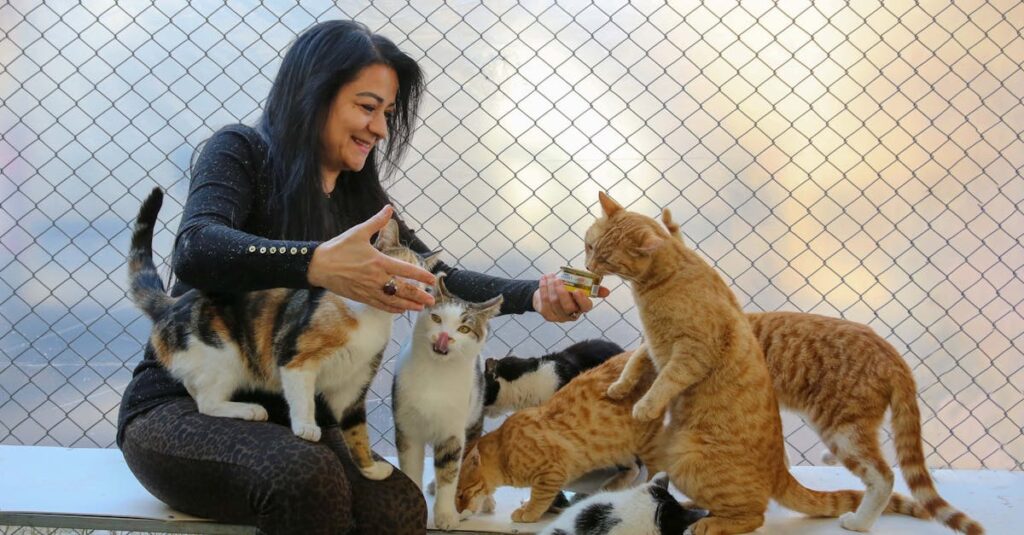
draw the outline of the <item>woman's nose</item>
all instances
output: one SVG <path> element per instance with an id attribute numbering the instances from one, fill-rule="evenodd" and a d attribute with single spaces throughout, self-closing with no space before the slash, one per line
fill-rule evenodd
<path id="1" fill-rule="evenodd" d="M 371 120 L 369 127 L 370 132 L 376 136 L 381 140 L 386 139 L 388 134 L 388 129 L 386 116 L 382 113 L 378 114 L 374 114 L 374 116 Z"/>

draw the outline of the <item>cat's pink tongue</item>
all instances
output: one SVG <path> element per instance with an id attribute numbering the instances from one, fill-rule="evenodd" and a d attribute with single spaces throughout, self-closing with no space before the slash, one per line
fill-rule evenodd
<path id="1" fill-rule="evenodd" d="M 433 346 L 434 350 L 439 353 L 445 354 L 448 352 L 449 336 L 446 332 L 439 333 L 439 335 Z"/>

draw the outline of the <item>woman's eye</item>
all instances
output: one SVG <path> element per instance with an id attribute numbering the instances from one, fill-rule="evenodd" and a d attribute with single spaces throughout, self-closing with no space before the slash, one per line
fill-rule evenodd
<path id="1" fill-rule="evenodd" d="M 441 317 L 436 314 L 431 314 L 431 319 L 436 323 L 441 323 Z"/>
<path id="2" fill-rule="evenodd" d="M 469 333 L 471 330 L 469 326 L 463 325 L 458 328 L 458 332 L 463 333 Z"/>
<path id="3" fill-rule="evenodd" d="M 361 107 L 365 110 L 370 113 L 372 113 L 375 111 L 375 107 L 371 105 L 365 104 L 361 105 Z"/>

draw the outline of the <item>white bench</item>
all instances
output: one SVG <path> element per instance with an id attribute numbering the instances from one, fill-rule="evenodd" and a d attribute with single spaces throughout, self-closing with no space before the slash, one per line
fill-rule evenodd
<path id="1" fill-rule="evenodd" d="M 218 524 L 174 511 L 151 496 L 134 478 L 117 449 L 82 449 L 0 445 L 0 526 L 146 531 L 169 533 L 236 534 L 256 532 L 253 527 Z M 965 511 L 983 524 L 990 535 L 1024 533 L 1024 472 L 961 470 L 934 470 L 933 474 L 942 495 L 955 506 Z M 491 515 L 478 515 L 462 523 L 460 534 L 511 533 L 537 533 L 550 518 L 536 524 L 519 524 L 509 521 L 510 513 L 529 495 L 526 489 L 501 488 L 497 495 L 497 511 Z M 760 534 L 811 535 L 845 533 L 834 519 L 810 519 L 772 505 Z M 822 467 L 794 467 L 793 472 L 804 484 L 817 489 L 862 488 L 860 482 L 842 468 Z M 950 531 L 937 523 L 899 516 L 883 516 L 872 531 L 877 534 L 896 535 L 949 535 Z M 896 490 L 906 493 L 906 487 L 899 480 Z M 428 461 L 425 481 L 432 478 Z M 428 497 L 428 512 L 432 507 L 432 497 Z"/>

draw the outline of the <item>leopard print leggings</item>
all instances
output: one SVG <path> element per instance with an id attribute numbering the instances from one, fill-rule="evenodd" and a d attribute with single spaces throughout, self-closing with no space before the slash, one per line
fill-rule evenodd
<path id="1" fill-rule="evenodd" d="M 200 415 L 192 398 L 181 398 L 158 406 L 132 419 L 125 429 L 122 451 L 130 469 L 149 492 L 176 510 L 232 524 L 255 525 L 261 533 L 393 535 L 425 534 L 426 504 L 415 484 L 398 469 L 384 481 L 366 480 L 352 462 L 338 427 L 325 428 L 320 443 L 311 443 L 294 436 L 285 424 L 287 417 L 280 408 L 268 407 L 272 422 L 253 422 Z"/>

